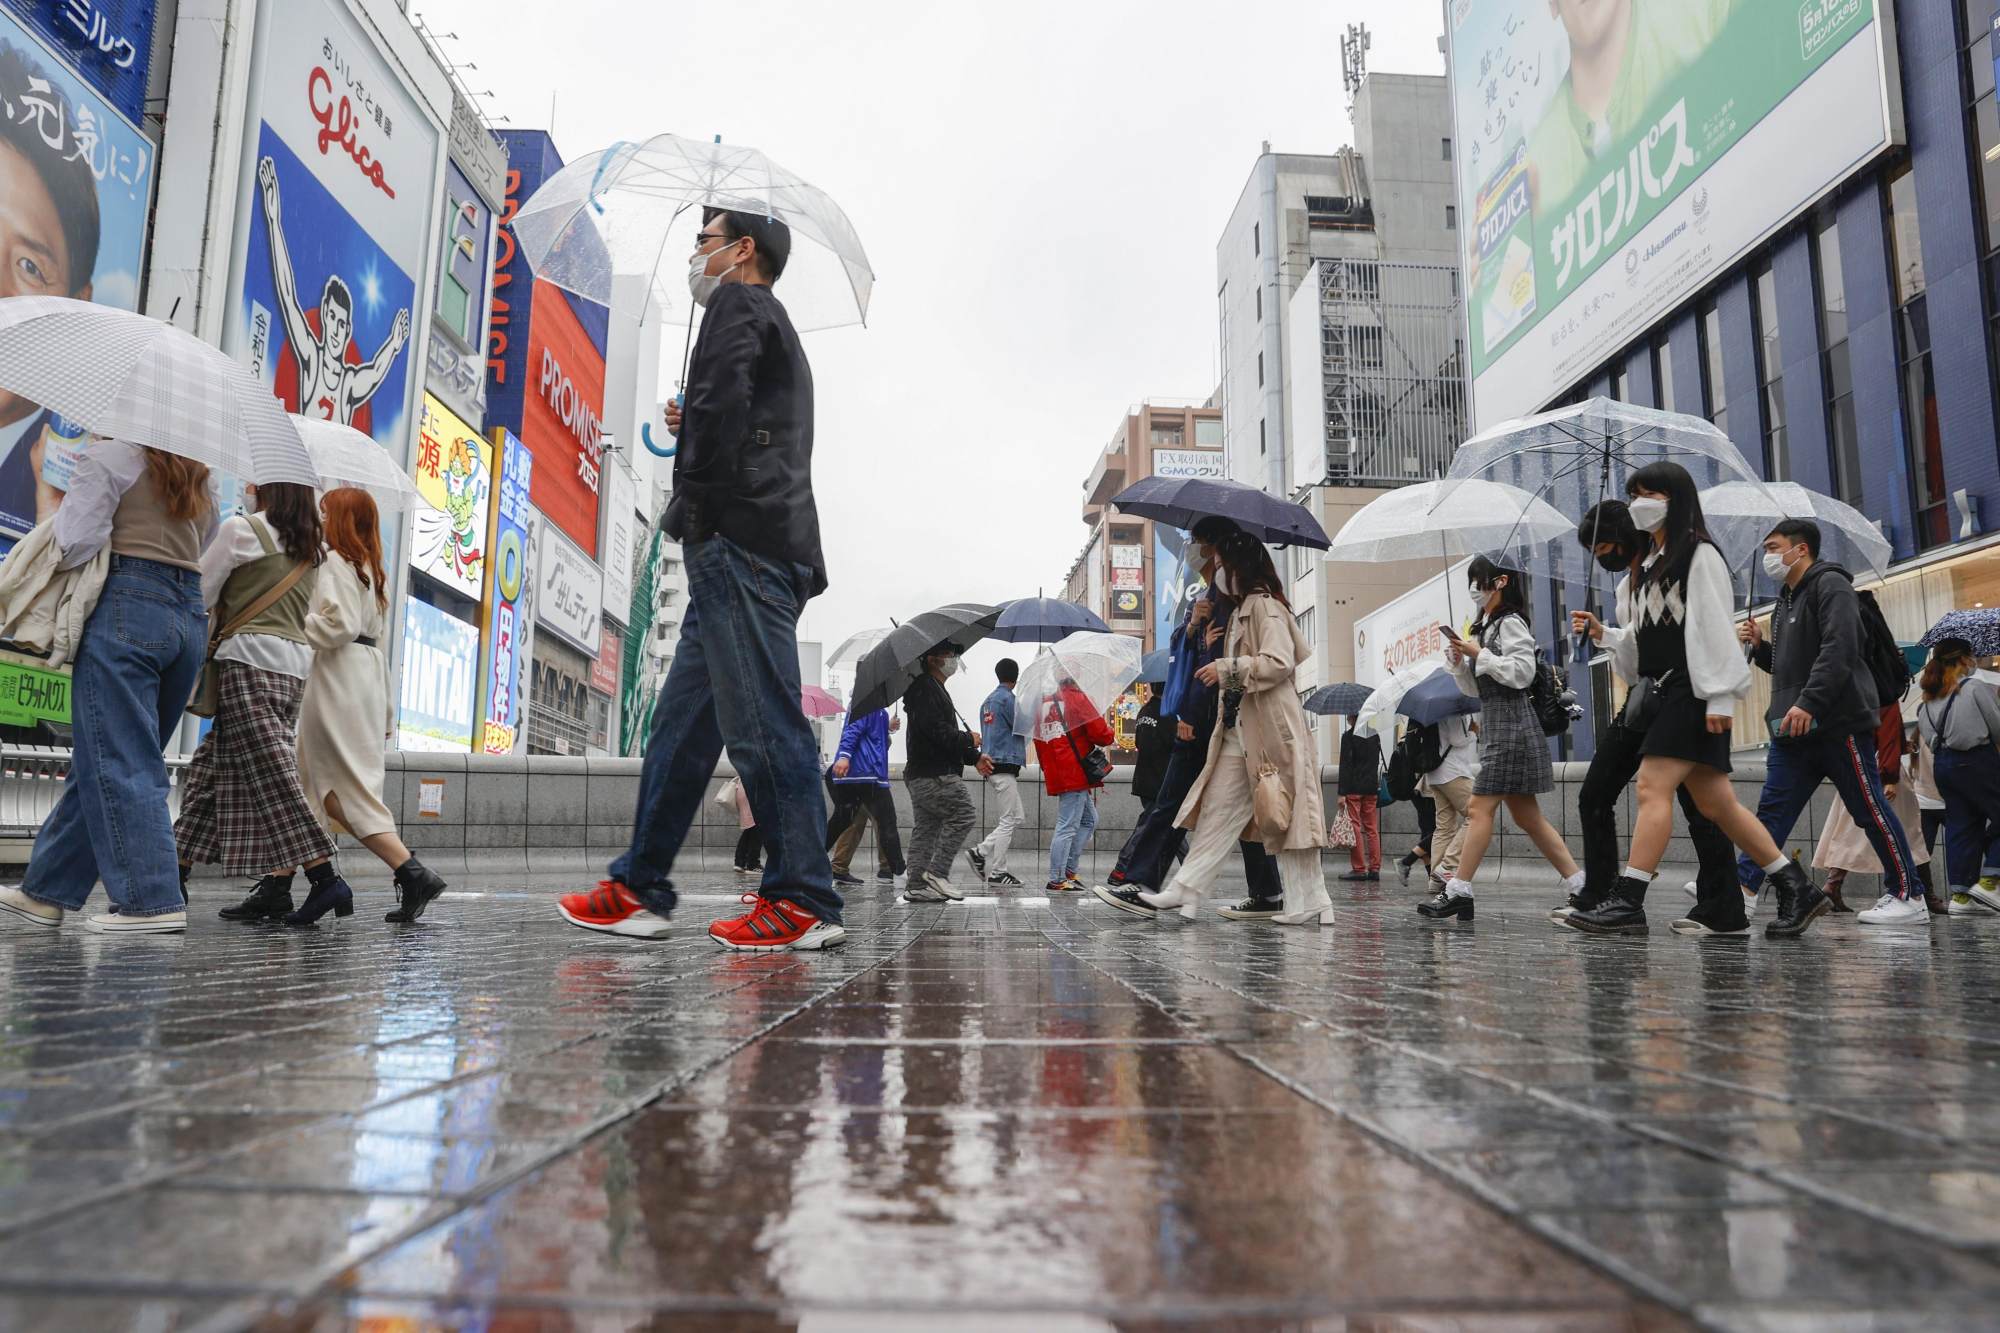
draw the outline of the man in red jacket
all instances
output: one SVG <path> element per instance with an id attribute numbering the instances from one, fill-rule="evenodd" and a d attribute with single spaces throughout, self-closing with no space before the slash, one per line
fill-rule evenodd
<path id="1" fill-rule="evenodd" d="M 1115 732 L 1072 680 L 1064 680 L 1045 706 L 1035 732 L 1037 760 L 1043 772 L 1047 793 L 1059 799 L 1057 824 L 1051 841 L 1049 892 L 1076 892 L 1085 888 L 1077 875 L 1080 858 L 1097 824 L 1095 790 L 1103 784 L 1101 776 L 1093 781 L 1084 760 L 1098 748 L 1115 743 Z"/>

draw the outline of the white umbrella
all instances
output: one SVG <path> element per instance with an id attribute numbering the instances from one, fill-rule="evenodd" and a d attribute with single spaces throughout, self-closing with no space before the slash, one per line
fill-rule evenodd
<path id="1" fill-rule="evenodd" d="M 1016 686 L 1016 733 L 1027 737 L 1041 734 L 1044 720 L 1056 728 L 1054 735 L 1083 728 L 1094 717 L 1103 716 L 1124 691 L 1138 679 L 1142 664 L 1141 640 L 1128 635 L 1108 632 L 1082 631 L 1067 636 L 1023 668 Z M 1071 703 L 1057 711 L 1051 705 L 1072 685 L 1089 704 L 1090 712 L 1081 716 Z"/>
<path id="2" fill-rule="evenodd" d="M 776 289 L 797 329 L 810 330 L 865 322 L 874 276 L 855 228 L 831 197 L 755 149 L 664 134 L 641 142 L 623 142 L 579 158 L 548 179 L 519 210 L 511 225 L 517 242 L 536 275 L 596 303 L 611 306 L 617 278 L 639 279 L 666 310 L 692 309 L 683 274 L 707 207 L 773 217 L 791 229 L 795 247 Z"/>
<path id="3" fill-rule="evenodd" d="M 862 630 L 852 635 L 835 648 L 825 661 L 829 667 L 852 661 L 857 661 L 871 649 L 888 637 L 893 631 L 893 627 L 886 626 Z"/>
<path id="4" fill-rule="evenodd" d="M 1867 517 L 1851 506 L 1792 482 L 1727 482 L 1700 492 L 1700 502 L 1711 535 L 1736 567 L 1757 568 L 1755 553 L 1774 525 L 1785 518 L 1809 519 L 1819 525 L 1822 535 L 1821 558 L 1847 567 L 1852 573 L 1884 574 L 1893 558 L 1893 546 Z"/>
<path id="5" fill-rule="evenodd" d="M 160 320 L 102 305 L 56 297 L 0 298 L 0 388 L 55 412 L 83 430 L 185 457 L 259 484 L 292 483 L 318 487 L 321 482 L 299 433 L 281 404 L 245 367 L 211 346 Z"/>
<path id="6" fill-rule="evenodd" d="M 1327 561 L 1381 562 L 1461 557 L 1494 550 L 1522 550 L 1575 535 L 1576 523 L 1544 500 L 1516 486 L 1490 480 L 1472 479 L 1458 482 L 1433 481 L 1396 489 L 1374 500 L 1353 515 L 1334 538 L 1324 557 Z"/>
<path id="7" fill-rule="evenodd" d="M 382 512 L 434 509 L 405 471 L 397 465 L 385 448 L 373 438 L 353 428 L 337 423 L 295 416 L 292 421 L 305 442 L 325 491 L 349 487 L 368 492 Z"/>
<path id="8" fill-rule="evenodd" d="M 1422 681 L 1447 668 L 1442 662 L 1429 661 L 1396 670 L 1371 693 L 1356 714 L 1355 734 L 1364 737 L 1377 733 L 1377 727 L 1382 720 L 1388 719 L 1390 723 L 1388 735 L 1393 736 L 1393 717 L 1405 694 Z"/>

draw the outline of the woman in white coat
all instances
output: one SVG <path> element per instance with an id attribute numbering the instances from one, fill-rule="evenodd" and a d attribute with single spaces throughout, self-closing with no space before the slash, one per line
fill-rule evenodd
<path id="1" fill-rule="evenodd" d="M 446 882 L 414 857 L 398 835 L 394 817 L 382 799 L 385 737 L 393 728 L 383 644 L 388 597 L 376 504 L 366 492 L 344 487 L 327 493 L 321 502 L 327 552 L 303 630 L 314 655 L 300 710 L 297 752 L 301 783 L 308 804 L 325 829 L 350 833 L 393 870 L 400 905 L 384 919 L 398 923 L 414 922 L 446 887 Z M 248 917 L 267 915 L 273 905 L 260 901 L 260 895 L 289 898 L 289 877 L 269 876 L 233 912 Z"/>

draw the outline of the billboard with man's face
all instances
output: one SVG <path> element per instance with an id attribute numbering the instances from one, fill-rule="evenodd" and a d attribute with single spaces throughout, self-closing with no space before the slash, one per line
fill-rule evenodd
<path id="1" fill-rule="evenodd" d="M 1451 0 L 1447 11 L 1461 226 L 1468 294 L 1468 341 L 1479 428 L 1536 409 L 1586 374 L 1897 138 L 1889 7 L 1881 0 Z"/>
<path id="2" fill-rule="evenodd" d="M 93 300 L 125 310 L 136 309 L 155 159 L 152 144 L 5 10 L 0 10 L 0 297 L 35 295 Z M 84 435 L 30 402 L 0 390 L 0 532 L 22 534 L 53 511 L 69 481 Z"/>

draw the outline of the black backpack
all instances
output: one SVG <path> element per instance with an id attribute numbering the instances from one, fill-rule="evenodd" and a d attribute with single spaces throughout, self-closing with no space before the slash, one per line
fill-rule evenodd
<path id="1" fill-rule="evenodd" d="M 1408 727 L 1403 738 L 1397 747 L 1397 756 L 1404 757 L 1413 775 L 1413 782 L 1436 770 L 1444 762 L 1445 752 L 1439 725 L 1413 725 Z"/>
<path id="2" fill-rule="evenodd" d="M 1549 661 L 1539 644 L 1536 650 L 1535 674 L 1527 690 L 1529 702 L 1546 737 L 1564 735 L 1581 712 L 1574 693 L 1568 689 L 1566 673 Z"/>
<path id="3" fill-rule="evenodd" d="M 1913 673 L 1885 618 L 1873 593 L 1869 591 L 1858 591 L 1862 654 L 1876 685 L 1879 705 L 1885 707 L 1902 699 L 1912 683 Z"/>
<path id="4" fill-rule="evenodd" d="M 1419 775 L 1413 763 L 1411 754 L 1404 744 L 1398 744 L 1392 752 L 1386 767 L 1385 779 L 1387 790 L 1394 800 L 1411 800 L 1416 794 Z"/>

